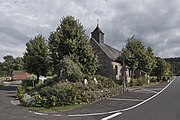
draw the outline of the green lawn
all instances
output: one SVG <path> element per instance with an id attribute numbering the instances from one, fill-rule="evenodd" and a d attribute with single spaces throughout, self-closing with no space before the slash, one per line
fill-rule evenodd
<path id="1" fill-rule="evenodd" d="M 6 80 L 6 78 L 4 77 L 0 77 L 0 80 Z"/>
<path id="2" fill-rule="evenodd" d="M 33 111 L 40 112 L 46 112 L 50 113 L 55 112 L 61 112 L 75 109 L 79 108 L 85 105 L 86 104 L 80 104 L 82 105 L 78 104 L 76 105 L 69 105 L 57 107 L 46 108 L 42 107 L 28 107 L 28 109 Z"/>

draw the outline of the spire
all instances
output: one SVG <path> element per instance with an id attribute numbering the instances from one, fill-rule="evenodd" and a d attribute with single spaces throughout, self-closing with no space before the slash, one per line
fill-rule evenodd
<path id="1" fill-rule="evenodd" d="M 99 24 L 99 19 L 97 19 L 97 28 Z"/>
<path id="2" fill-rule="evenodd" d="M 97 19 L 97 26 L 91 34 L 93 39 L 94 38 L 99 44 L 104 44 L 104 34 L 99 27 L 99 19 Z"/>

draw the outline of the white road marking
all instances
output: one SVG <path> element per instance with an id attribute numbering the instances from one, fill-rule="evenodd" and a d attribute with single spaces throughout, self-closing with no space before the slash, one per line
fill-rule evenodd
<path id="1" fill-rule="evenodd" d="M 140 103 L 128 108 L 121 110 L 120 109 L 121 112 L 133 109 L 141 105 L 154 98 L 160 94 L 166 89 L 170 86 L 175 79 L 175 77 L 169 84 L 156 94 L 149 98 Z M 118 109 L 118 111 L 119 111 L 119 110 Z"/>
<path id="2" fill-rule="evenodd" d="M 140 103 L 128 108 L 119 110 L 112 111 L 99 113 L 85 114 L 81 114 L 67 115 L 70 116 L 74 117 L 89 116 L 102 115 L 114 113 L 118 113 L 133 109 L 141 105 L 154 98 L 160 94 L 166 89 L 170 86 L 175 79 L 175 77 L 169 84 L 160 91 L 151 97 L 141 102 Z"/>
<path id="3" fill-rule="evenodd" d="M 34 114 L 39 115 L 45 116 L 48 115 L 48 114 L 36 112 L 34 112 Z"/>
<path id="4" fill-rule="evenodd" d="M 157 93 L 157 92 L 152 90 L 141 88 L 141 90 L 146 91 L 153 93 Z"/>
<path id="5" fill-rule="evenodd" d="M 154 94 L 152 92 L 144 91 L 140 90 L 142 91 L 139 90 L 137 91 L 133 91 L 131 92 L 139 93 L 150 94 Z"/>
<path id="6" fill-rule="evenodd" d="M 99 115 L 110 114 L 112 112 L 103 112 L 101 113 L 96 113 L 84 114 L 79 114 L 69 115 L 67 116 L 73 117 L 77 117 L 90 116 L 95 116 Z M 114 113 L 114 112 L 113 111 L 113 113 Z"/>
<path id="7" fill-rule="evenodd" d="M 106 99 L 110 100 L 123 101 L 136 101 L 134 102 L 139 101 L 143 101 L 145 100 L 133 99 L 126 99 L 114 98 L 108 98 Z"/>
<path id="8" fill-rule="evenodd" d="M 52 116 L 60 117 L 62 115 L 58 114 L 56 114 Z"/>
<path id="9" fill-rule="evenodd" d="M 114 114 L 113 114 L 104 118 L 100 119 L 103 120 L 108 120 L 121 114 L 123 113 L 119 112 Z"/>
<path id="10" fill-rule="evenodd" d="M 122 112 L 133 109 L 143 104 L 157 96 L 170 86 L 175 79 L 175 77 L 169 84 L 160 91 L 151 97 L 145 100 L 140 103 L 133 106 L 125 109 L 112 111 L 106 112 L 97 113 L 85 114 L 81 114 L 67 115 L 68 116 L 74 117 L 89 116 L 102 115 L 114 113 L 114 114 L 100 120 L 106 120 L 111 119 L 111 118 L 116 116 L 122 114 Z M 44 115 L 44 116 L 49 114 L 35 112 L 33 113 L 39 115 Z M 56 115 L 52 115 L 55 116 L 62 116 L 59 114 L 54 114 Z"/>

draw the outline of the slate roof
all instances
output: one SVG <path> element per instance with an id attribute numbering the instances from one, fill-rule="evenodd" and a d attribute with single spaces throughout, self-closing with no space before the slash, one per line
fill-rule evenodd
<path id="1" fill-rule="evenodd" d="M 101 47 L 111 60 L 115 61 L 117 58 L 118 57 L 122 54 L 122 52 L 106 44 L 100 44 Z"/>
<path id="2" fill-rule="evenodd" d="M 98 26 L 97 24 L 97 26 L 92 33 L 96 31 L 99 32 L 101 32 L 104 36 L 104 34 L 100 28 Z"/>
<path id="3" fill-rule="evenodd" d="M 93 38 L 90 39 L 93 40 L 105 53 L 112 61 L 115 61 L 117 58 L 118 57 L 123 54 L 122 53 L 122 52 L 106 44 L 100 44 Z"/>

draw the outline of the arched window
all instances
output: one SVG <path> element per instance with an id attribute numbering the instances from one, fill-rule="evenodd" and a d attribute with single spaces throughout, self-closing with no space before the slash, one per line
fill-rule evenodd
<path id="1" fill-rule="evenodd" d="M 116 64 L 115 66 L 115 72 L 117 76 L 118 74 L 118 68 Z"/>

